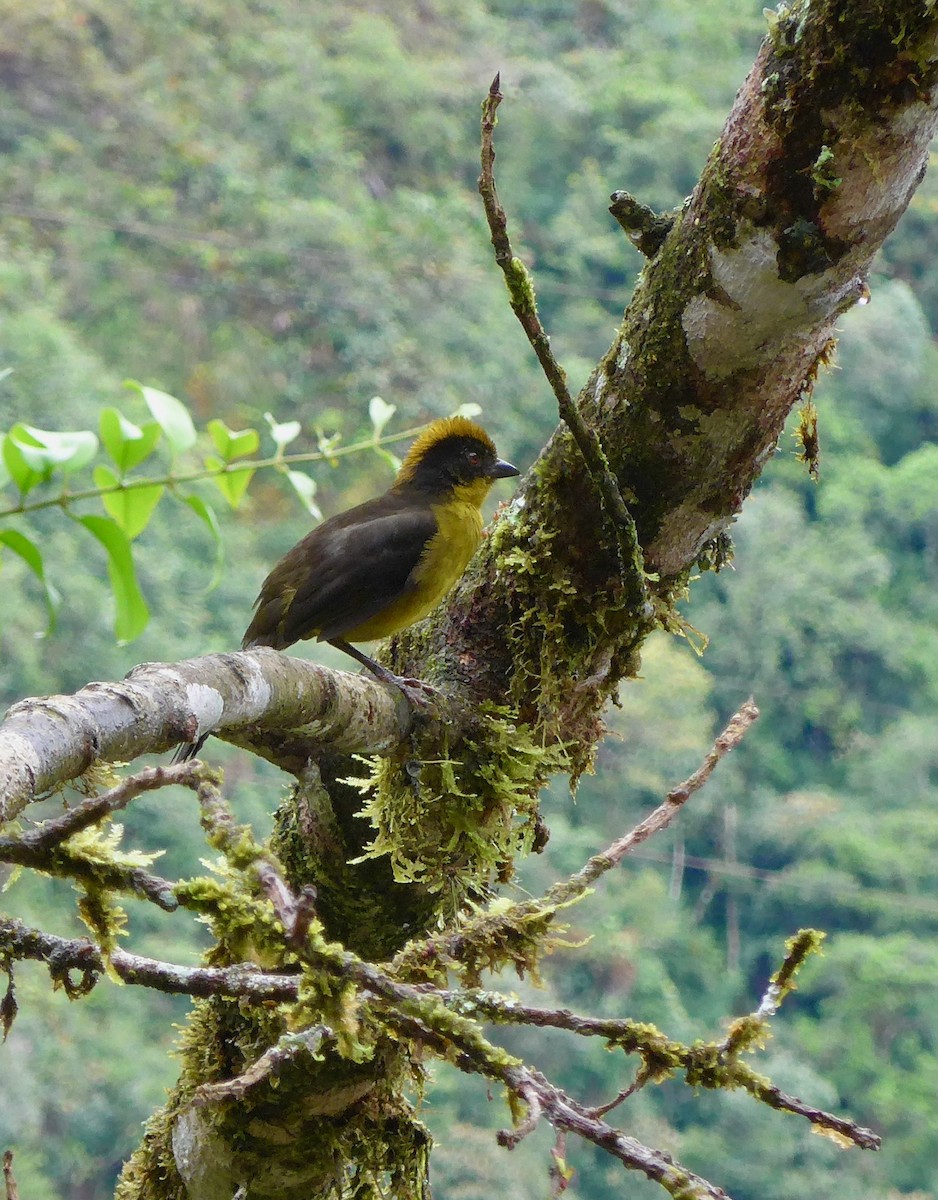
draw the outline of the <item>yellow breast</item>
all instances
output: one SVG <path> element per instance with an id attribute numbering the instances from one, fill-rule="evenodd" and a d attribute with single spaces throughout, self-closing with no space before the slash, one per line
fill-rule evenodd
<path id="1" fill-rule="evenodd" d="M 429 541 L 411 576 L 413 587 L 377 615 L 344 635 L 350 642 L 365 641 L 386 637 L 426 617 L 441 601 L 462 575 L 481 541 L 482 517 L 476 498 L 478 488 L 473 488 L 469 497 L 458 493 L 471 491 L 469 487 L 456 489 L 457 495 L 432 507 L 439 530 Z"/>

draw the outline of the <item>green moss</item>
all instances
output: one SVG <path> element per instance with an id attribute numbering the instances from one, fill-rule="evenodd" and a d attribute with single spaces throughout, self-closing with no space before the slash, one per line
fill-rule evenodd
<path id="1" fill-rule="evenodd" d="M 420 1198 L 426 1195 L 430 1137 L 401 1093 L 414 1074 L 401 1050 L 384 1039 L 370 1063 L 351 1063 L 333 1056 L 299 1055 L 273 1077 L 248 1088 L 242 1097 L 190 1108 L 195 1089 L 202 1082 L 233 1078 L 284 1037 L 286 1024 L 282 1008 L 247 1008 L 235 1002 L 215 999 L 197 1005 L 182 1036 L 183 1071 L 168 1104 L 149 1120 L 142 1146 L 125 1167 L 117 1191 L 117 1200 L 182 1200 L 190 1194 L 173 1157 L 173 1135 L 179 1124 L 196 1123 L 195 1136 L 203 1145 L 218 1146 L 211 1165 L 220 1180 L 251 1181 L 251 1195 L 258 1200 L 307 1200 L 311 1195 L 334 1200 L 392 1195 Z"/>
<path id="2" fill-rule="evenodd" d="M 369 1032 L 364 1024 L 358 990 L 349 982 L 341 982 L 321 970 L 315 970 L 305 966 L 300 980 L 298 1002 L 290 1009 L 290 1022 L 292 1027 L 302 1030 L 320 1022 L 327 1026 L 335 1037 L 337 1051 L 343 1059 L 357 1063 L 368 1062 L 374 1055 L 376 1030 Z"/>
<path id="3" fill-rule="evenodd" d="M 791 991 L 795 988 L 795 978 L 809 955 L 821 953 L 826 934 L 822 931 L 808 928 L 801 930 L 786 942 L 786 958 L 779 970 L 772 978 L 772 983 L 778 990 L 778 1004 Z"/>
<path id="4" fill-rule="evenodd" d="M 817 190 L 822 193 L 834 191 L 842 185 L 842 178 L 838 177 L 834 169 L 834 155 L 829 146 L 823 145 L 812 167 L 811 176 Z"/>
<path id="5" fill-rule="evenodd" d="M 243 881 L 219 864 L 219 878 L 201 877 L 180 881 L 173 887 L 173 893 L 184 907 L 198 914 L 210 927 L 217 942 L 209 956 L 210 961 L 217 963 L 252 961 L 271 967 L 290 960 L 284 949 L 284 931 L 269 902 L 245 887 Z"/>
<path id="6" fill-rule="evenodd" d="M 529 726 L 518 721 L 510 707 L 484 705 L 470 733 L 459 742 L 459 758 L 450 756 L 445 731 L 442 746 L 435 737 L 424 745 L 408 745 L 391 756 L 372 761 L 369 776 L 356 781 L 367 798 L 361 812 L 370 822 L 376 834 L 364 858 L 387 857 L 397 883 L 416 884 L 444 899 L 443 906 L 451 915 L 460 909 L 467 894 L 480 893 L 493 881 L 511 878 L 515 857 L 530 850 L 536 827 L 538 793 L 545 780 L 566 762 L 562 748 L 542 744 Z"/>
<path id="7" fill-rule="evenodd" d="M 512 307 L 518 314 L 534 314 L 537 310 L 533 279 L 521 259 L 513 256 L 505 273 L 505 278 Z"/>
<path id="8" fill-rule="evenodd" d="M 763 1048 L 771 1034 L 767 1021 L 754 1014 L 748 1014 L 734 1020 L 730 1024 L 725 1041 L 725 1052 L 724 1057 L 730 1060 L 753 1049 Z"/>

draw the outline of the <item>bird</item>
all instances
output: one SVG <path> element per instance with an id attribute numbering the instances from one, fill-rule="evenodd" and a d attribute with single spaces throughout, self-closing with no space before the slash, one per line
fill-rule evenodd
<path id="1" fill-rule="evenodd" d="M 499 458 L 493 441 L 483 428 L 464 415 L 434 420 L 412 444 L 390 488 L 383 494 L 323 521 L 280 558 L 261 585 L 241 648 L 270 647 L 281 651 L 302 640 L 324 641 L 351 656 L 380 680 L 395 685 L 413 699 L 409 681 L 402 680 L 352 644 L 385 638 L 422 620 L 436 607 L 462 575 L 482 541 L 482 506 L 494 482 L 521 474 L 515 466 Z M 194 758 L 208 735 L 179 747 L 174 762 Z"/>

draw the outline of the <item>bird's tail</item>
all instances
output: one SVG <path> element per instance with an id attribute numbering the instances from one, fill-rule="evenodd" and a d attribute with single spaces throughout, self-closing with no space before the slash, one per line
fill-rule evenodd
<path id="1" fill-rule="evenodd" d="M 171 761 L 173 765 L 190 761 L 196 758 L 208 738 L 209 734 L 203 734 L 198 740 L 192 743 L 182 743 L 175 751 Z"/>

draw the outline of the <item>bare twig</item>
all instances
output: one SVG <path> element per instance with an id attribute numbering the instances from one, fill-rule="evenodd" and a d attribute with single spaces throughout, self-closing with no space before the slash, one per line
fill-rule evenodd
<path id="1" fill-rule="evenodd" d="M 507 216 L 498 199 L 494 176 L 496 111 L 503 98 L 500 92 L 500 75 L 496 76 L 483 103 L 480 190 L 497 264 L 504 272 L 512 309 L 523 328 L 557 400 L 561 418 L 569 428 L 613 525 L 623 574 L 629 593 L 629 606 L 642 619 L 649 622 L 653 616 L 644 570 L 644 560 L 633 519 L 595 431 L 584 421 L 568 388 L 565 373 L 553 354 L 548 336 L 538 315 L 533 282 L 521 259 L 514 255 L 507 230 Z"/>
<path id="2" fill-rule="evenodd" d="M 638 1071 L 632 1083 L 625 1088 L 619 1091 L 613 1099 L 602 1105 L 594 1106 L 587 1110 L 592 1116 L 602 1116 L 619 1106 L 636 1093 L 650 1081 L 652 1075 L 643 1068 Z"/>
<path id="3" fill-rule="evenodd" d="M 102 795 L 87 800 L 70 809 L 62 816 L 45 822 L 14 839 L 9 840 L 38 853 L 47 853 L 78 832 L 97 823 L 107 815 L 120 810 L 141 794 L 167 786 L 180 785 L 195 788 L 207 768 L 187 763 L 176 766 L 159 766 L 147 768 L 126 779 Z M 0 839 L 0 858 L 4 847 L 8 844 L 7 839 Z"/>
<path id="4" fill-rule="evenodd" d="M 647 1146 L 583 1109 L 537 1071 L 526 1067 L 504 1069 L 503 1081 L 517 1093 L 536 1096 L 545 1119 L 557 1130 L 574 1133 L 618 1159 L 627 1169 L 639 1171 L 662 1186 L 673 1196 L 688 1200 L 728 1200 L 727 1192 L 707 1180 L 689 1171 L 667 1154 Z"/>
<path id="5" fill-rule="evenodd" d="M 767 1083 L 757 1075 L 738 1079 L 739 1084 L 756 1099 L 777 1110 L 804 1117 L 817 1132 L 831 1137 L 843 1146 L 854 1145 L 860 1148 L 875 1151 L 881 1148 L 882 1138 L 872 1130 L 847 1118 L 843 1118 L 807 1104 L 796 1097 L 790 1096 L 773 1085 Z"/>
<path id="6" fill-rule="evenodd" d="M 591 857 L 580 871 L 550 888 L 544 898 L 552 903 L 565 902 L 581 894 L 602 875 L 619 864 L 625 856 L 646 840 L 669 826 L 688 799 L 706 783 L 719 761 L 739 745 L 749 728 L 759 716 L 759 711 L 751 696 L 733 716 L 715 742 L 699 768 L 686 780 L 670 791 L 662 804 L 627 834 L 610 845 L 603 851 Z"/>
<path id="7" fill-rule="evenodd" d="M 535 1130 L 542 1116 L 541 1104 L 536 1091 L 532 1086 L 522 1085 L 517 1093 L 527 1106 L 527 1116 L 517 1125 L 511 1129 L 502 1129 L 497 1132 L 496 1137 L 498 1144 L 507 1149 L 512 1150 L 526 1137 Z"/>

